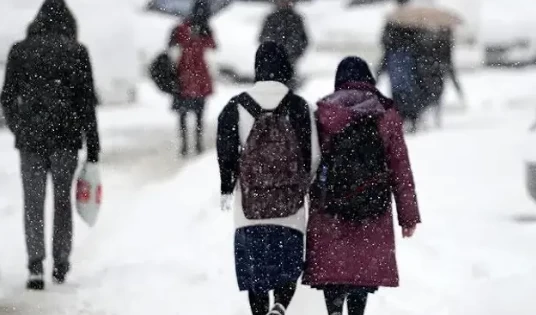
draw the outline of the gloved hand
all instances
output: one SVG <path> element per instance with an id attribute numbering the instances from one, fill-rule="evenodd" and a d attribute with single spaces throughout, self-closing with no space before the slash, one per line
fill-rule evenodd
<path id="1" fill-rule="evenodd" d="M 232 211 L 233 207 L 233 195 L 229 194 L 225 194 L 221 196 L 221 201 L 220 199 L 221 205 L 220 203 L 221 209 L 221 210 L 225 212 L 229 212 Z"/>

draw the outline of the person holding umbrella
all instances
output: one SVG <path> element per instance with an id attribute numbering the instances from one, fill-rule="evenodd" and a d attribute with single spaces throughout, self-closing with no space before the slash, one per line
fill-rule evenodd
<path id="1" fill-rule="evenodd" d="M 405 121 L 410 123 L 410 132 L 416 132 L 419 118 L 425 109 L 431 106 L 437 106 L 437 124 L 440 125 L 440 99 L 443 92 L 445 79 L 450 76 L 454 82 L 461 99 L 463 100 L 463 94 L 454 68 L 452 55 L 454 39 L 452 29 L 462 22 L 458 16 L 445 10 L 423 5 L 411 5 L 410 0 L 397 0 L 400 7 L 389 16 L 383 33 L 382 40 L 384 51 L 377 74 L 378 78 L 384 71 L 388 73 L 391 83 L 392 95 L 398 110 Z"/>
<path id="2" fill-rule="evenodd" d="M 178 93 L 174 96 L 173 108 L 179 115 L 181 146 L 180 154 L 184 157 L 188 155 L 189 148 L 188 141 L 187 113 L 192 112 L 196 115 L 196 152 L 200 155 L 203 151 L 203 117 L 205 106 L 206 98 L 213 93 L 213 83 L 205 57 L 205 52 L 209 49 L 215 49 L 216 45 L 211 28 L 209 24 L 210 13 L 210 6 L 207 0 L 196 0 L 193 6 L 191 15 L 181 24 L 174 29 L 170 37 L 169 46 L 171 48 L 178 46 L 181 50 L 181 55 L 179 58 L 177 67 L 178 83 Z"/>

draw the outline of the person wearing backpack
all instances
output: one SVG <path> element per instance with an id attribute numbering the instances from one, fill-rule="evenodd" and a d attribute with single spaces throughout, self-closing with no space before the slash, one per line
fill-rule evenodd
<path id="1" fill-rule="evenodd" d="M 196 0 L 193 6 L 191 15 L 182 23 L 173 30 L 168 44 L 169 48 L 179 47 L 181 51 L 180 55 L 176 68 L 178 80 L 178 87 L 173 103 L 172 107 L 179 115 L 180 134 L 181 146 L 180 155 L 184 157 L 189 154 L 187 117 L 189 112 L 193 112 L 196 117 L 196 127 L 195 131 L 196 141 L 196 153 L 200 154 L 204 151 L 203 144 L 203 135 L 204 125 L 203 118 L 205 110 L 206 100 L 213 92 L 213 83 L 205 57 L 206 50 L 216 49 L 216 43 L 213 34 L 212 29 L 209 24 L 210 13 L 210 2 L 207 0 Z"/>
<path id="2" fill-rule="evenodd" d="M 304 235 L 306 224 L 305 199 L 311 179 L 311 165 L 316 146 L 313 118 L 306 101 L 292 92 L 286 85 L 291 78 L 293 70 L 284 48 L 273 42 L 264 42 L 257 50 L 255 61 L 255 85 L 248 91 L 232 98 L 220 114 L 218 122 L 217 149 L 221 180 L 222 210 L 234 209 L 236 230 L 235 237 L 235 263 L 238 286 L 241 291 L 248 291 L 250 304 L 253 315 L 284 315 L 294 295 L 298 279 L 303 271 Z M 270 290 L 274 295 L 274 304 L 270 307 Z"/>
<path id="3" fill-rule="evenodd" d="M 346 300 L 350 315 L 364 315 L 368 295 L 381 287 L 397 287 L 399 282 L 395 252 L 395 238 L 391 200 L 392 194 L 397 206 L 398 223 L 401 227 L 403 237 L 412 237 L 420 220 L 413 177 L 402 128 L 402 121 L 391 100 L 382 95 L 375 87 L 376 82 L 365 61 L 357 57 L 348 57 L 341 62 L 337 70 L 335 82 L 335 92 L 319 100 L 316 115 L 322 155 L 316 178 L 311 187 L 311 206 L 307 234 L 306 265 L 303 283 L 317 289 L 323 290 L 329 315 L 341 315 Z"/>
<path id="4" fill-rule="evenodd" d="M 43 272 L 43 263 L 45 255 L 44 211 L 48 173 L 52 177 L 54 197 L 53 260 L 53 281 L 59 284 L 63 283 L 70 268 L 69 258 L 72 245 L 72 184 L 78 162 L 78 152 L 82 147 L 85 138 L 87 146 L 87 160 L 94 163 L 98 162 L 100 149 L 96 115 L 96 106 L 97 102 L 90 59 L 87 49 L 77 41 L 76 20 L 63 0 L 46 0 L 34 20 L 29 26 L 26 38 L 12 47 L 8 58 L 5 80 L 0 99 L 10 131 L 14 134 L 16 147 L 20 153 L 21 173 L 24 196 L 25 231 L 28 259 L 29 278 L 27 284 L 28 289 L 43 290 L 45 284 Z"/>

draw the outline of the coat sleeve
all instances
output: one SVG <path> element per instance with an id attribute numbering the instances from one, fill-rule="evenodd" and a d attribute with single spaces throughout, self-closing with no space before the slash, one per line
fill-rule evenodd
<path id="1" fill-rule="evenodd" d="M 321 156 L 320 143 L 320 139 L 319 135 L 318 126 L 315 113 L 312 110 L 310 114 L 311 128 L 311 171 L 314 177 L 320 164 Z"/>
<path id="2" fill-rule="evenodd" d="M 17 107 L 17 100 L 20 95 L 19 83 L 20 77 L 20 73 L 18 59 L 17 47 L 15 44 L 12 48 L 9 54 L 5 74 L 4 86 L 1 93 L 0 100 L 3 109 L 3 113 L 8 127 L 14 134 L 18 130 L 20 123 Z"/>
<path id="3" fill-rule="evenodd" d="M 391 180 L 394 197 L 396 204 L 399 225 L 403 227 L 412 227 L 421 222 L 416 195 L 415 185 L 407 148 L 404 138 L 402 120 L 396 111 L 392 109 L 387 112 L 384 122 L 384 128 L 387 140 L 387 146 L 388 166 L 391 172 Z"/>
<path id="4" fill-rule="evenodd" d="M 81 107 L 81 115 L 87 143 L 87 149 L 88 161 L 93 162 L 97 162 L 99 158 L 100 148 L 100 139 L 98 130 L 98 126 L 96 114 L 96 106 L 98 102 L 94 85 L 93 71 L 88 51 L 85 47 L 82 47 L 80 54 L 80 69 L 78 86 L 76 90 L 76 96 L 77 102 Z"/>
<path id="5" fill-rule="evenodd" d="M 178 27 L 175 27 L 172 31 L 169 38 L 168 44 L 168 48 L 174 47 L 178 45 L 177 39 L 178 37 Z"/>
<path id="6" fill-rule="evenodd" d="M 376 70 L 376 78 L 379 79 L 382 74 L 387 70 L 387 62 L 388 50 L 390 49 L 391 43 L 391 28 L 389 24 L 386 24 L 383 29 L 381 41 L 383 53 L 378 66 Z"/>
<path id="7" fill-rule="evenodd" d="M 175 45 L 184 46 L 191 38 L 190 29 L 187 25 L 183 24 L 183 25 L 178 26 L 174 32 L 175 40 Z"/>
<path id="8" fill-rule="evenodd" d="M 295 95 L 295 98 L 292 102 L 292 106 L 290 106 L 289 115 L 290 121 L 293 127 L 296 132 L 304 160 L 303 160 L 305 169 L 310 173 L 312 170 L 312 126 L 310 109 L 306 101 Z"/>
<path id="9" fill-rule="evenodd" d="M 232 194 L 234 191 L 238 176 L 238 167 L 240 155 L 240 144 L 238 124 L 239 117 L 237 105 L 235 100 L 231 99 L 220 114 L 218 119 L 217 138 L 217 155 L 220 172 L 221 186 L 221 195 Z"/>
<path id="10" fill-rule="evenodd" d="M 458 74 L 454 64 L 454 56 L 453 58 L 454 50 L 454 37 L 452 31 L 448 31 L 445 35 L 445 39 L 442 43 L 445 48 L 445 52 L 446 56 L 444 56 L 445 61 L 447 69 L 447 73 L 452 80 L 456 90 L 460 97 L 463 97 L 463 90 L 460 83 Z"/>
<path id="11" fill-rule="evenodd" d="M 296 15 L 296 32 L 298 32 L 298 41 L 297 45 L 300 46 L 295 49 L 297 49 L 300 56 L 304 54 L 307 49 L 309 45 L 309 40 L 306 29 L 305 24 L 303 19 L 300 15 Z"/>
<path id="12" fill-rule="evenodd" d="M 387 70 L 387 52 L 384 52 L 384 53 L 380 60 L 379 65 L 376 71 L 376 80 L 378 80 L 383 73 Z"/>
<path id="13" fill-rule="evenodd" d="M 204 37 L 203 36 L 202 45 L 203 47 L 207 49 L 216 49 L 217 47 L 217 45 L 213 35 L 212 34 Z"/>
<path id="14" fill-rule="evenodd" d="M 274 23 L 275 17 L 274 13 L 273 13 L 266 17 L 266 18 L 263 24 L 263 27 L 260 34 L 259 35 L 259 40 L 258 38 L 259 43 L 262 43 L 266 41 L 272 40 L 273 35 Z"/>

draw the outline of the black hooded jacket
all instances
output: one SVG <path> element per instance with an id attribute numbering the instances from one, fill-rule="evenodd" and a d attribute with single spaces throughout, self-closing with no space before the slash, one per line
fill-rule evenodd
<path id="1" fill-rule="evenodd" d="M 390 51 L 401 48 L 405 48 L 412 52 L 417 63 L 416 68 L 417 80 L 416 87 L 419 92 L 415 102 L 421 105 L 416 106 L 422 108 L 439 103 L 444 90 L 446 79 L 450 77 L 452 80 L 458 93 L 462 94 L 462 89 L 453 63 L 454 36 L 451 30 L 447 29 L 437 31 L 398 25 L 391 22 L 386 24 L 382 38 L 382 42 L 384 50 L 384 54 L 380 62 L 380 66 L 377 73 L 378 76 L 387 71 L 387 57 Z"/>
<path id="2" fill-rule="evenodd" d="M 14 45 L 9 54 L 4 85 L 0 98 L 8 126 L 15 136 L 17 148 L 22 151 L 48 155 L 55 151 L 64 149 L 77 150 L 82 148 L 84 134 L 87 138 L 88 160 L 97 161 L 100 149 L 95 107 L 97 102 L 94 86 L 91 63 L 87 49 L 76 41 L 77 28 L 75 19 L 63 0 L 46 0 L 33 22 L 29 25 L 26 39 Z"/>

